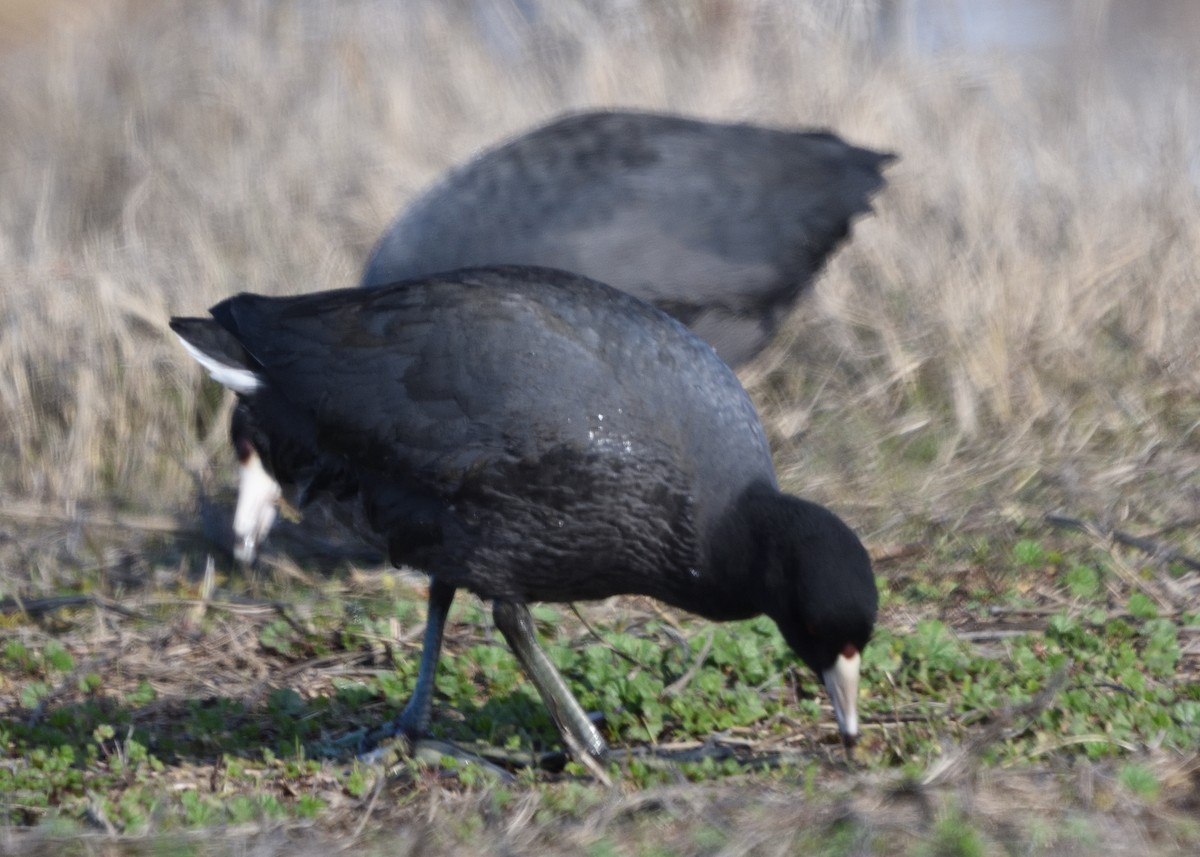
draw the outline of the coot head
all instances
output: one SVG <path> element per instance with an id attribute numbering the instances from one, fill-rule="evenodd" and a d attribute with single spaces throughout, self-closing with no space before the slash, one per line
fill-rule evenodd
<path id="1" fill-rule="evenodd" d="M 854 531 L 827 507 L 777 490 L 767 482 L 756 482 L 741 494 L 732 510 L 714 531 L 713 554 L 715 568 L 734 585 L 753 589 L 757 609 L 774 620 L 788 645 L 824 684 L 830 695 L 842 740 L 850 748 L 858 739 L 857 694 L 861 655 L 873 632 L 878 606 L 878 594 L 869 555 Z"/>
<path id="2" fill-rule="evenodd" d="M 856 704 L 862 651 L 871 637 L 878 605 L 877 589 L 868 553 L 858 538 L 845 523 L 827 509 L 799 498 L 783 495 L 783 501 L 794 508 L 798 507 L 805 522 L 819 521 L 819 531 L 793 531 L 792 551 L 782 550 L 783 561 L 791 561 L 804 570 L 800 574 L 793 573 L 792 600 L 785 615 L 774 616 L 785 639 L 795 652 L 822 680 L 830 696 L 843 742 L 850 748 L 857 742 L 859 727 Z"/>

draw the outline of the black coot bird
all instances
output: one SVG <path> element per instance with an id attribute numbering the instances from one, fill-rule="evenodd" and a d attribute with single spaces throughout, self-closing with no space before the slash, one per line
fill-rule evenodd
<path id="1" fill-rule="evenodd" d="M 476 265 L 512 264 L 554 267 L 594 278 L 651 303 L 688 325 L 733 367 L 749 361 L 764 348 L 795 301 L 849 231 L 852 218 L 870 210 L 870 196 L 885 184 L 880 169 L 895 156 L 852 146 L 830 133 L 790 131 L 634 112 L 569 115 L 489 151 L 449 173 L 396 220 L 375 247 L 361 280 L 364 287 Z"/>
<path id="2" fill-rule="evenodd" d="M 281 484 L 360 501 L 362 520 L 387 542 L 390 560 L 430 574 L 429 613 L 416 691 L 395 725 L 410 738 L 426 730 L 445 617 L 457 587 L 493 601 L 495 622 L 535 684 L 572 752 L 602 756 L 606 745 L 535 640 L 528 602 L 569 602 L 629 593 L 646 594 L 716 621 L 765 615 L 773 618 L 792 649 L 825 681 L 847 746 L 858 736 L 856 701 L 861 652 L 872 634 L 878 594 L 867 552 L 848 526 L 822 506 L 779 492 L 761 422 L 738 380 L 712 349 L 667 315 L 613 288 L 557 270 L 498 267 L 459 271 L 374 289 L 353 289 L 279 298 L 242 294 L 215 305 L 210 319 L 174 318 L 170 325 L 210 374 L 240 395 L 232 433 L 246 468 L 238 518 L 252 527 L 269 516 Z"/>

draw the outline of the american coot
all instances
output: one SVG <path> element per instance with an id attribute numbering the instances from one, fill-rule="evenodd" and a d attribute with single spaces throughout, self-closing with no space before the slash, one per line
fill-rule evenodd
<path id="1" fill-rule="evenodd" d="M 606 745 L 536 642 L 526 604 L 532 601 L 568 602 L 638 592 L 718 621 L 769 615 L 799 657 L 825 681 L 847 746 L 858 736 L 856 702 L 860 655 L 872 632 L 878 597 L 868 555 L 852 530 L 829 510 L 778 490 L 766 439 L 752 404 L 733 373 L 706 344 L 659 310 L 603 284 L 552 269 L 499 267 L 458 271 L 384 287 L 275 298 L 243 294 L 215 305 L 211 319 L 175 318 L 170 326 L 214 378 L 239 393 L 233 439 L 251 482 L 238 507 L 248 551 L 282 484 L 360 501 L 362 518 L 387 544 L 391 562 L 423 570 L 431 576 L 427 629 L 415 692 L 395 726 L 413 737 L 427 728 L 444 620 L 457 587 L 492 600 L 496 624 L 533 680 L 572 751 L 602 755 Z"/>
<path id="2" fill-rule="evenodd" d="M 870 210 L 869 197 L 885 183 L 879 170 L 895 156 L 855 147 L 828 133 L 806 133 L 645 113 L 614 112 L 570 115 L 491 150 L 455 170 L 413 203 L 376 244 L 361 283 L 368 286 L 476 265 L 513 264 L 555 267 L 592 277 L 649 302 L 684 322 L 735 368 L 758 354 L 832 251 L 847 236 L 853 216 Z"/>

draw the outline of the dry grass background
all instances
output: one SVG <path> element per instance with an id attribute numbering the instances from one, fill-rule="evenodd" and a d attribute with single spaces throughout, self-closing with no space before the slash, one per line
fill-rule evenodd
<path id="1" fill-rule="evenodd" d="M 1056 507 L 1165 525 L 1198 517 L 1200 267 L 1200 121 L 1184 60 L 1161 55 L 1141 86 L 1123 85 L 1094 57 L 1013 67 L 1004 58 L 873 50 L 874 4 L 696 3 L 540 4 L 532 22 L 516 3 L 113 3 L 72 5 L 0 58 L 0 496 L 163 509 L 190 504 L 197 481 L 229 477 L 223 422 L 164 323 L 171 313 L 199 311 L 235 290 L 287 293 L 352 285 L 372 242 L 406 199 L 471 152 L 564 110 L 608 105 L 655 108 L 788 125 L 829 126 L 856 142 L 901 153 L 874 216 L 861 221 L 776 349 L 746 376 L 774 436 L 779 467 L 789 487 L 835 504 L 873 535 L 924 520 L 960 525 L 970 518 Z"/>
<path id="2" fill-rule="evenodd" d="M 1164 61 L 1152 85 L 1123 89 L 1098 62 L 1016 68 L 997 58 L 872 51 L 871 4 L 622 4 L 598 12 L 582 2 L 543 5 L 532 23 L 512 4 L 406 4 L 114 3 L 74 7 L 0 59 L 0 368 L 0 490 L 5 496 L 174 509 L 192 501 L 196 477 L 229 476 L 222 427 L 193 367 L 164 327 L 171 312 L 197 312 L 237 289 L 284 293 L 352 285 L 371 243 L 406 199 L 471 152 L 564 110 L 605 105 L 657 108 L 788 125 L 830 126 L 856 142 L 902 153 L 874 217 L 862 220 L 777 349 L 747 376 L 776 440 L 778 463 L 789 486 L 838 505 L 874 534 L 920 519 L 955 523 L 1022 504 L 1167 523 L 1196 518 L 1200 372 L 1195 331 L 1200 328 L 1197 114 L 1185 67 Z"/>

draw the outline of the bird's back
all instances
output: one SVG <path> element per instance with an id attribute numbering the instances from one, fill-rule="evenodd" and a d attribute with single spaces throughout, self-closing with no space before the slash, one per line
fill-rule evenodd
<path id="1" fill-rule="evenodd" d="M 602 562 L 604 550 L 619 550 L 646 569 L 696 564 L 712 522 L 749 482 L 775 482 L 769 453 L 755 410 L 735 377 L 710 348 L 669 317 L 615 289 L 558 271 L 522 268 L 470 270 L 373 290 L 358 289 L 289 298 L 240 296 L 215 307 L 214 314 L 258 362 L 270 395 L 286 396 L 290 413 L 305 413 L 316 425 L 317 445 L 361 469 L 367 491 L 378 489 L 379 516 L 387 518 L 389 504 L 403 504 L 411 516 L 414 493 L 461 513 L 455 537 L 462 552 L 492 551 L 475 557 L 476 566 L 492 568 L 541 542 L 546 557 L 569 550 Z M 580 577 L 534 580 L 523 595 L 539 599 L 596 597 Z M 453 568 L 467 560 L 439 546 L 435 554 Z M 478 539 L 475 527 L 503 529 Z M 561 563 L 550 562 L 545 573 L 562 575 Z"/>
<path id="2" fill-rule="evenodd" d="M 556 267 L 593 277 L 658 306 L 690 326 L 733 365 L 759 351 L 788 307 L 848 231 L 852 216 L 869 210 L 869 196 L 884 183 L 879 169 L 891 157 L 852 146 L 831 135 L 708 122 L 646 113 L 593 113 L 567 117 L 486 153 L 452 173 L 413 204 L 378 242 L 363 276 L 366 287 L 469 265 L 514 264 Z"/>

